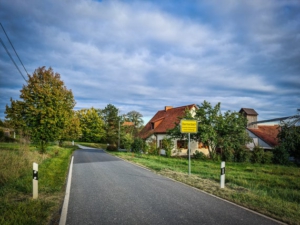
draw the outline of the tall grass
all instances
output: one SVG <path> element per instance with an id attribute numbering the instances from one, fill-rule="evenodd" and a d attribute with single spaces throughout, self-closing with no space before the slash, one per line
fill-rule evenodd
<path id="1" fill-rule="evenodd" d="M 58 146 L 50 146 L 47 150 L 46 154 L 41 155 L 35 148 L 25 143 L 0 143 L 0 224 L 50 224 L 55 224 L 59 218 L 59 209 L 61 205 L 64 193 L 64 186 L 70 157 L 74 148 L 72 147 L 66 147 L 62 148 Z M 36 161 L 39 165 L 39 197 L 36 201 L 32 199 L 32 163 Z"/>
<path id="2" fill-rule="evenodd" d="M 188 177 L 188 160 L 184 158 L 168 158 L 160 156 L 142 155 L 140 154 L 136 155 L 129 153 L 113 152 L 113 154 L 125 159 L 147 167 L 162 175 L 166 176 L 195 187 L 215 195 L 236 203 L 274 218 L 292 224 L 300 224 L 300 167 L 292 167 L 267 164 L 233 163 L 226 163 L 226 182 L 224 190 L 220 188 L 220 162 L 215 162 L 207 160 L 191 160 L 191 169 L 192 175 Z"/>

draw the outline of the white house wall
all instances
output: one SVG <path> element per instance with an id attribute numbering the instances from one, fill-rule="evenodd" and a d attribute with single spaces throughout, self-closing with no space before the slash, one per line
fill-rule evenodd
<path id="1" fill-rule="evenodd" d="M 195 153 L 196 150 L 198 150 L 198 142 L 192 141 L 190 142 L 191 154 Z M 168 135 L 162 134 L 157 134 L 157 147 L 159 147 L 159 143 L 161 139 L 162 140 Z M 174 149 L 173 147 L 172 151 L 174 155 L 174 151 L 177 150 L 177 140 L 180 140 L 178 139 L 173 139 Z M 160 153 L 163 155 L 165 155 L 165 150 L 163 149 L 162 148 Z M 186 152 L 182 152 L 183 155 L 186 155 Z M 155 136 L 153 135 L 150 138 Z"/>

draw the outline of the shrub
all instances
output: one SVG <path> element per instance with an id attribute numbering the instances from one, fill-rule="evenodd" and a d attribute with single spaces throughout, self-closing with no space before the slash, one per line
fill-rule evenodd
<path id="1" fill-rule="evenodd" d="M 197 150 L 196 150 L 194 154 L 193 152 L 193 156 L 195 159 L 199 159 L 203 160 L 207 159 L 207 157 L 204 153 Z"/>
<path id="2" fill-rule="evenodd" d="M 124 148 L 128 151 L 130 151 L 131 146 L 133 142 L 133 140 L 130 134 L 126 134 L 123 138 L 122 140 Z"/>
<path id="3" fill-rule="evenodd" d="M 111 151 L 117 151 L 118 149 L 116 145 L 108 145 L 106 149 L 106 150 Z"/>
<path id="4" fill-rule="evenodd" d="M 273 155 L 272 160 L 273 163 L 283 165 L 287 165 L 289 162 L 289 154 L 285 147 L 281 145 L 277 146 L 276 146 L 273 151 Z"/>
<path id="5" fill-rule="evenodd" d="M 225 151 L 224 149 L 221 155 L 222 162 L 223 161 L 233 161 L 234 157 L 234 151 L 231 149 L 226 149 Z"/>
<path id="6" fill-rule="evenodd" d="M 132 151 L 136 153 L 140 153 L 143 149 L 144 144 L 142 139 L 140 138 L 135 138 L 131 146 Z"/>
<path id="7" fill-rule="evenodd" d="M 234 156 L 233 161 L 236 162 L 248 162 L 250 158 L 250 153 L 249 149 L 246 148 L 242 146 L 241 147 L 236 149 L 234 153 Z"/>
<path id="8" fill-rule="evenodd" d="M 165 151 L 166 155 L 166 157 L 170 157 L 171 156 L 171 152 L 174 146 L 174 144 L 173 139 L 165 137 L 164 137 L 162 141 L 162 147 Z"/>
<path id="9" fill-rule="evenodd" d="M 266 152 L 265 151 L 262 159 L 262 163 L 267 164 L 268 164 L 272 163 L 273 153 L 269 151 Z"/>
<path id="10" fill-rule="evenodd" d="M 250 160 L 253 163 L 262 163 L 264 162 L 263 158 L 264 160 L 264 149 L 260 148 L 262 147 L 256 146 L 255 146 L 252 152 L 252 154 Z"/>
<path id="11" fill-rule="evenodd" d="M 1 141 L 3 137 L 4 139 L 4 132 L 1 128 L 0 131 L 0 139 Z"/>
<path id="12" fill-rule="evenodd" d="M 160 154 L 159 153 L 159 147 L 158 149 L 156 145 L 156 141 L 153 137 L 152 139 L 148 140 L 147 145 L 148 149 L 147 149 L 149 154 L 156 155 Z"/>

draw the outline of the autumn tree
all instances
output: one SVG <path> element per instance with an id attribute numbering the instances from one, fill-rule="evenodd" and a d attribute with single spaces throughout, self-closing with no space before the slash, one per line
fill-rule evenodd
<path id="1" fill-rule="evenodd" d="M 53 72 L 52 68 L 46 69 L 45 67 L 41 67 L 36 69 L 32 76 L 28 74 L 28 80 L 27 84 L 23 86 L 20 96 L 20 100 L 11 100 L 11 105 L 6 107 L 6 117 L 10 122 L 11 125 L 16 129 L 21 129 L 25 131 L 30 135 L 32 142 L 36 144 L 40 149 L 41 152 L 45 152 L 46 147 L 49 142 L 57 140 L 60 138 L 67 124 L 72 118 L 72 110 L 75 105 L 75 101 L 71 90 L 68 90 L 64 85 L 64 83 L 61 79 L 60 74 Z"/>
<path id="2" fill-rule="evenodd" d="M 104 123 L 100 115 L 99 114 L 99 110 L 96 109 L 92 107 L 93 108 L 87 109 L 82 109 L 76 112 L 76 117 L 79 119 L 80 123 L 81 135 L 80 139 L 81 141 L 90 142 L 101 142 L 105 137 Z"/>
<path id="3" fill-rule="evenodd" d="M 72 117 L 68 122 L 65 127 L 59 139 L 60 145 L 64 142 L 63 141 L 67 140 L 71 141 L 72 140 L 76 140 L 80 137 L 82 133 L 81 134 L 80 120 L 78 116 L 77 116 L 75 111 L 73 111 L 72 116 Z"/>

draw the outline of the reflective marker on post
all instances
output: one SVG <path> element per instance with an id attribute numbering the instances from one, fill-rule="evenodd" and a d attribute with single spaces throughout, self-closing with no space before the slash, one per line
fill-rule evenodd
<path id="1" fill-rule="evenodd" d="M 223 188 L 225 187 L 225 162 L 223 162 L 225 161 L 221 162 L 221 168 L 220 183 L 220 187 Z"/>
<path id="2" fill-rule="evenodd" d="M 38 197 L 38 165 L 37 163 L 33 163 L 33 199 L 37 199 Z"/>

